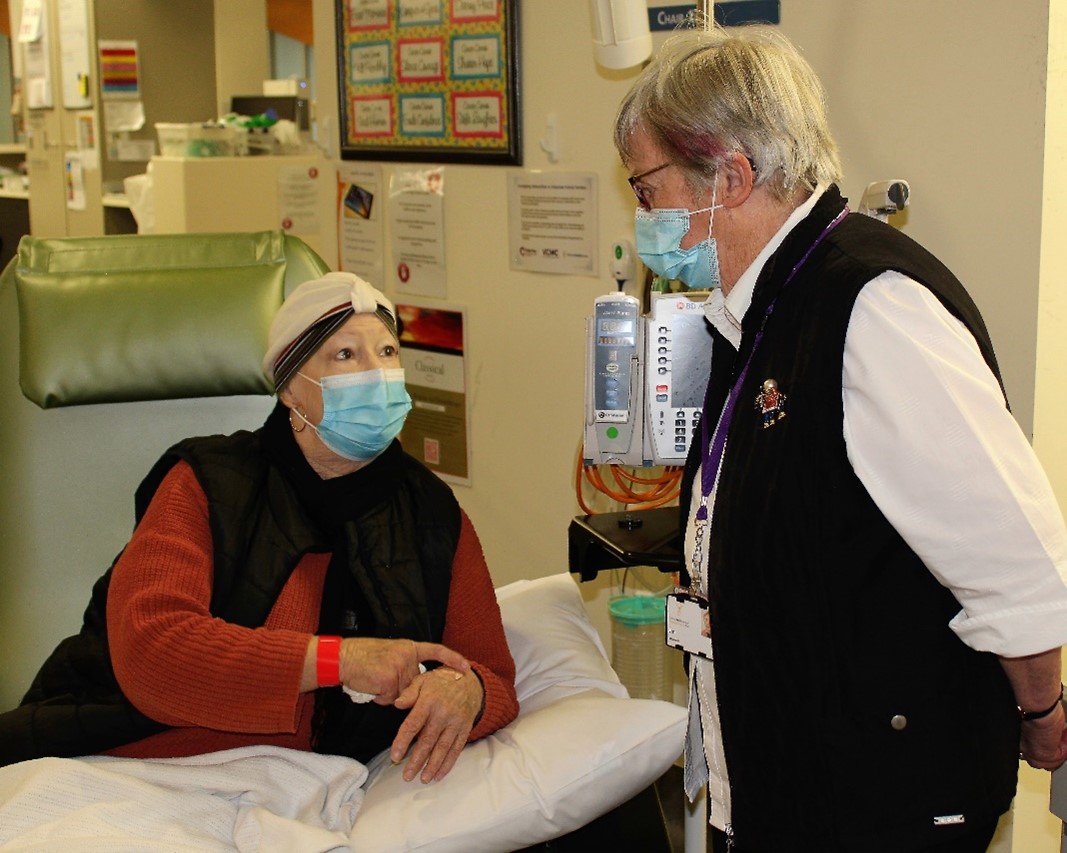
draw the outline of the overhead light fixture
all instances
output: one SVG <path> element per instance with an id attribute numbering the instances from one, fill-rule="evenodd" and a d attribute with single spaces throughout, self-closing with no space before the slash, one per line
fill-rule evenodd
<path id="1" fill-rule="evenodd" d="M 595 59 L 603 67 L 611 69 L 623 69 L 638 66 L 648 59 L 652 52 L 652 40 L 649 27 L 647 0 L 589 0 Z"/>

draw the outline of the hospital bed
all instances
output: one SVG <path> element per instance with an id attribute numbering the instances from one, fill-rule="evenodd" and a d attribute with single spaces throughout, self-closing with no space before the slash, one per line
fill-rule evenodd
<path id="1" fill-rule="evenodd" d="M 0 279 L 0 434 L 0 699 L 11 708 L 57 641 L 77 630 L 90 587 L 130 536 L 134 487 L 162 451 L 184 436 L 257 427 L 273 404 L 258 365 L 270 319 L 288 289 L 324 271 L 326 265 L 303 244 L 278 232 L 231 235 L 144 235 L 98 238 L 26 239 Z M 685 710 L 670 703 L 629 698 L 610 665 L 570 574 L 560 571 L 497 589 L 509 646 L 516 661 L 520 714 L 511 725 L 467 747 L 447 778 L 429 786 L 402 781 L 399 766 L 272 748 L 247 748 L 178 760 L 40 759 L 0 769 L 0 849 L 48 849 L 459 851 L 536 849 L 553 838 L 552 849 L 566 850 L 568 840 L 627 815 L 681 752 Z"/>

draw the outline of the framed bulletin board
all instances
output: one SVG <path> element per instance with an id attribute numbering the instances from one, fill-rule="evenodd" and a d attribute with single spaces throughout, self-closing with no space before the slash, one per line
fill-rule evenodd
<path id="1" fill-rule="evenodd" d="M 517 165 L 522 162 L 519 69 L 519 0 L 337 0 L 341 149 L 342 158 Z"/>

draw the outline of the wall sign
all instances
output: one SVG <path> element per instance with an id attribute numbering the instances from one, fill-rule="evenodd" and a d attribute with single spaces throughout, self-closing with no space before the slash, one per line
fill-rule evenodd
<path id="1" fill-rule="evenodd" d="M 722 0 L 714 3 L 714 19 L 719 26 L 736 26 L 753 23 L 780 24 L 780 0 Z M 659 2 L 652 0 L 649 10 L 650 31 L 657 32 L 672 31 L 681 27 L 689 26 L 696 8 L 692 2 L 688 3 Z"/>
<path id="2" fill-rule="evenodd" d="M 383 159 L 411 161 L 521 164 L 518 0 L 337 0 L 339 50 L 341 149 L 343 159 Z"/>

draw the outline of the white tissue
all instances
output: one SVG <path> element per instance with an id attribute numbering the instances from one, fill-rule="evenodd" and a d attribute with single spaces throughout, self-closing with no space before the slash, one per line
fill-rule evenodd
<path id="1" fill-rule="evenodd" d="M 376 694 L 365 693 L 353 690 L 346 686 L 342 686 L 343 691 L 347 694 L 354 703 L 361 704 L 369 702 L 374 699 Z M 425 673 L 426 669 L 425 665 L 420 663 L 419 668 L 420 673 Z"/>

